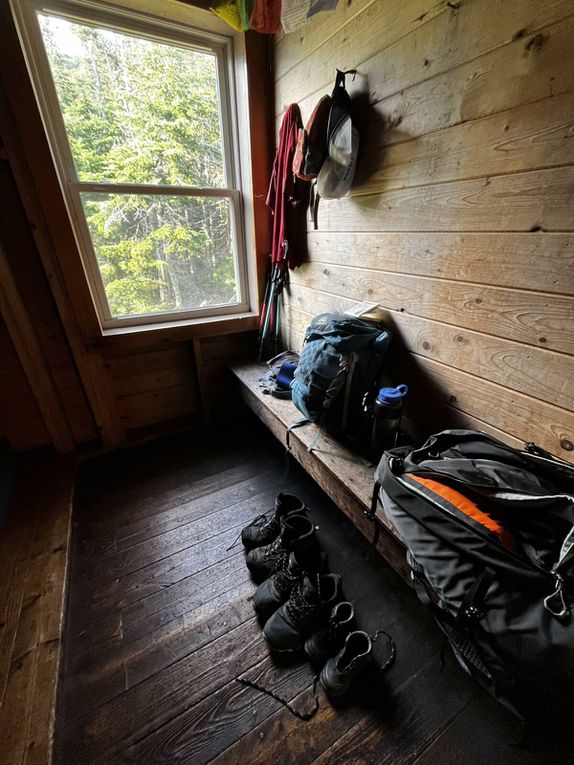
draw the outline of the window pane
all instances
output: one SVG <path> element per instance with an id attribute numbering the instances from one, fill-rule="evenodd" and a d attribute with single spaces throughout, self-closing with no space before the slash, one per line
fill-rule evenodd
<path id="1" fill-rule="evenodd" d="M 112 316 L 119 317 L 229 305 L 239 303 L 231 229 L 231 201 L 226 198 L 153 195 L 126 195 L 107 193 L 83 192 L 81 196 Z"/>
<path id="2" fill-rule="evenodd" d="M 156 42 L 39 13 L 39 20 L 79 181 L 222 187 L 226 186 L 218 87 L 217 62 L 215 54 Z"/>

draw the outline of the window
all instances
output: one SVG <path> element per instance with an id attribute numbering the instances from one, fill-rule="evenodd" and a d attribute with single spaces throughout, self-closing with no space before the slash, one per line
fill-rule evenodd
<path id="1" fill-rule="evenodd" d="M 237 141 L 234 113 L 232 39 L 205 33 L 128 12 L 111 11 L 84 0 L 18 0 L 16 8 L 29 65 L 93 299 L 103 328 L 236 313 L 249 310 Z"/>

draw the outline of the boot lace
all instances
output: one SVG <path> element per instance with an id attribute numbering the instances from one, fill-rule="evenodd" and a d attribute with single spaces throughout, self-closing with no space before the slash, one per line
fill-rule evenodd
<path id="1" fill-rule="evenodd" d="M 301 621 L 315 609 L 316 604 L 312 602 L 305 596 L 304 585 L 304 579 L 300 579 L 295 586 L 292 592 L 289 600 L 286 605 L 286 610 L 290 618 L 295 624 Z"/>
<path id="2" fill-rule="evenodd" d="M 287 556 L 282 563 L 280 570 L 276 572 L 274 581 L 276 589 L 282 594 L 290 594 L 297 585 L 303 573 L 296 567 L 293 571 L 289 566 L 289 560 Z"/>
<path id="3" fill-rule="evenodd" d="M 277 537 L 271 544 L 266 547 L 264 555 L 264 559 L 267 561 L 286 553 L 286 551 L 282 544 L 281 537 Z"/>
<path id="4" fill-rule="evenodd" d="M 331 617 L 323 630 L 323 637 L 325 641 L 329 644 L 331 644 L 338 640 L 342 627 L 341 623 L 334 620 Z"/>
<path id="5" fill-rule="evenodd" d="M 256 526 L 260 534 L 264 529 L 269 530 L 274 534 L 278 533 L 280 526 L 279 522 L 275 516 L 275 511 L 273 510 L 268 513 L 257 516 L 249 525 L 249 527 Z M 231 550 L 237 543 L 241 536 L 242 532 L 241 530 L 233 542 L 227 549 L 227 551 Z"/>
<path id="6" fill-rule="evenodd" d="M 258 531 L 261 532 L 265 530 L 269 530 L 275 532 L 279 530 L 280 525 L 278 520 L 275 516 L 274 510 L 269 513 L 259 515 L 248 525 L 257 527 Z"/>

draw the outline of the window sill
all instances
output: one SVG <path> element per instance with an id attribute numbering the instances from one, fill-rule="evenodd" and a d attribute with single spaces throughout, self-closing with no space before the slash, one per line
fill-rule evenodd
<path id="1" fill-rule="evenodd" d="M 224 316 L 219 316 L 158 323 L 117 328 L 103 330 L 100 338 L 92 343 L 92 347 L 110 349 L 154 345 L 218 336 L 257 330 L 259 319 L 258 315 L 252 311 Z"/>

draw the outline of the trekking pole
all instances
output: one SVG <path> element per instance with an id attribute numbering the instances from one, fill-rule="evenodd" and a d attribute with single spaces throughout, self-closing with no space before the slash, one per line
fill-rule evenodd
<path id="1" fill-rule="evenodd" d="M 276 304 L 275 329 L 275 339 L 274 344 L 275 354 L 279 353 L 278 352 L 278 346 L 280 338 L 280 321 L 282 300 L 281 296 L 281 292 L 277 295 Z"/>
<path id="2" fill-rule="evenodd" d="M 275 288 L 275 284 L 277 265 L 273 264 L 269 288 L 269 293 L 267 302 L 265 306 L 265 314 L 260 341 L 258 360 L 259 364 L 261 362 L 262 358 L 264 344 L 269 328 L 271 315 L 273 310 L 273 305 Z"/>

